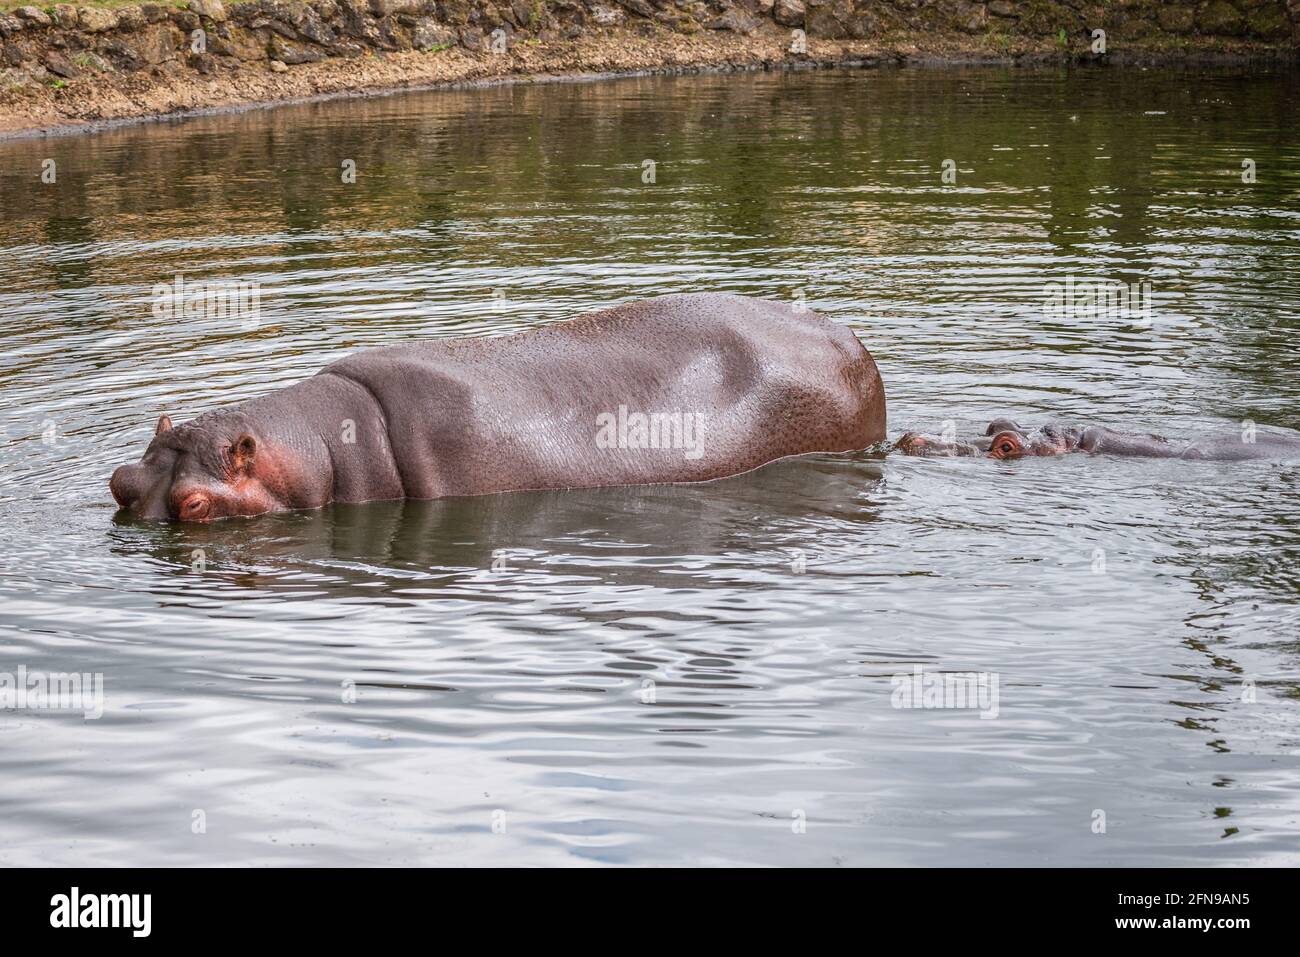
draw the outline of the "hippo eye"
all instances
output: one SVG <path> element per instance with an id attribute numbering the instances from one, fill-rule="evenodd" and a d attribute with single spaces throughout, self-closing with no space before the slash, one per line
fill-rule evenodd
<path id="1" fill-rule="evenodd" d="M 208 516 L 210 509 L 210 502 L 206 496 L 196 493 L 186 498 L 180 508 L 180 516 L 182 520 L 202 520 Z"/>
<path id="2" fill-rule="evenodd" d="M 1000 445 L 999 450 L 1004 454 L 1008 454 L 1014 451 L 1014 446 L 1009 441 L 1005 441 Z"/>

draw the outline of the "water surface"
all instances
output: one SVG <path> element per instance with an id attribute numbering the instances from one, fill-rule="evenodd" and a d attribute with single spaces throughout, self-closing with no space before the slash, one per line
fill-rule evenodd
<path id="1" fill-rule="evenodd" d="M 1300 140 L 1296 75 L 983 68 L 644 79 L 420 94 L 301 106 L 0 146 L 0 668 L 103 673 L 103 718 L 36 710 L 0 711 L 0 864 L 1233 864 L 1300 860 L 1300 466 L 1071 458 L 1022 462 L 814 456 L 705 486 L 528 493 L 427 503 L 378 503 L 195 527 L 142 525 L 118 518 L 105 484 L 113 466 L 139 457 L 160 412 L 180 420 L 294 382 L 358 348 L 429 337 L 499 335 L 644 295 L 709 289 L 799 300 L 852 327 L 880 362 L 892 428 L 976 430 L 995 415 L 1068 417 L 1183 437 L 1209 431 L 1300 428 Z M 248 281 L 260 286 L 260 321 L 154 316 L 152 290 L 180 273 L 187 281 Z M 997 676 L 998 711 L 893 708 L 893 677 L 916 669 Z M 1058 315 L 1044 309 L 1044 287 L 1070 277 L 1151 284 L 1150 317 Z"/>

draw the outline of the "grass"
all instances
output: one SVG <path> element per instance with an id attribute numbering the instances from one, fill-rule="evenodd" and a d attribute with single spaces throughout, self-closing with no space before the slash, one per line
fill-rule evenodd
<path id="1" fill-rule="evenodd" d="M 103 62 L 96 56 L 84 52 L 74 56 L 71 61 L 81 67 L 97 73 L 105 72 Z"/>

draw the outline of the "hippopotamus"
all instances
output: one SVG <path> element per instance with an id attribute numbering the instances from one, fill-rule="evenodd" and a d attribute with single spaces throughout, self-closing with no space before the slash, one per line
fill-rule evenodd
<path id="1" fill-rule="evenodd" d="M 788 456 L 863 450 L 885 439 L 885 392 L 874 360 L 852 331 L 802 307 L 732 295 L 671 295 L 634 302 L 508 336 L 419 341 L 361 351 L 277 392 L 205 413 L 179 426 L 163 415 L 140 462 L 119 467 L 108 483 L 118 506 L 143 519 L 204 522 L 222 518 L 379 500 L 428 499 L 519 490 L 698 482 L 735 475 Z"/>
<path id="2" fill-rule="evenodd" d="M 1225 461 L 1300 458 L 1300 437 L 1257 432 L 1249 442 L 1240 435 L 1209 436 L 1182 443 L 1173 443 L 1158 435 L 1123 432 L 1102 427 L 1050 422 L 1033 429 L 1022 427 L 1009 418 L 994 419 L 985 430 L 985 437 L 965 441 L 938 437 L 907 431 L 894 443 L 893 450 L 910 455 L 949 456 L 984 456 L 1005 460 L 1034 456 L 1051 456 L 1074 452 L 1143 457 Z"/>

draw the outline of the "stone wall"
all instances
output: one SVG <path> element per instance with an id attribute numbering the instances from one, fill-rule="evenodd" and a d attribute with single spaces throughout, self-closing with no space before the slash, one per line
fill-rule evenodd
<path id="1" fill-rule="evenodd" d="M 201 74 L 255 68 L 279 71 L 329 58 L 353 58 L 414 49 L 433 52 L 457 46 L 471 52 L 500 52 L 522 42 L 564 40 L 615 27 L 694 33 L 704 30 L 749 35 L 803 30 L 809 38 L 853 40 L 944 33 L 1008 40 L 1027 37 L 1058 44 L 1062 49 L 1086 47 L 1094 29 L 1106 30 L 1108 44 L 1177 42 L 1214 38 L 1272 46 L 1300 43 L 1300 0 L 900 0 L 309 0 L 264 0 L 226 5 L 220 0 L 191 0 L 185 8 L 154 3 L 111 9 L 56 4 L 52 7 L 25 6 L 0 16 L 0 84 L 46 83 L 60 85 L 98 74 L 149 73 L 160 78 L 193 70 Z"/>

